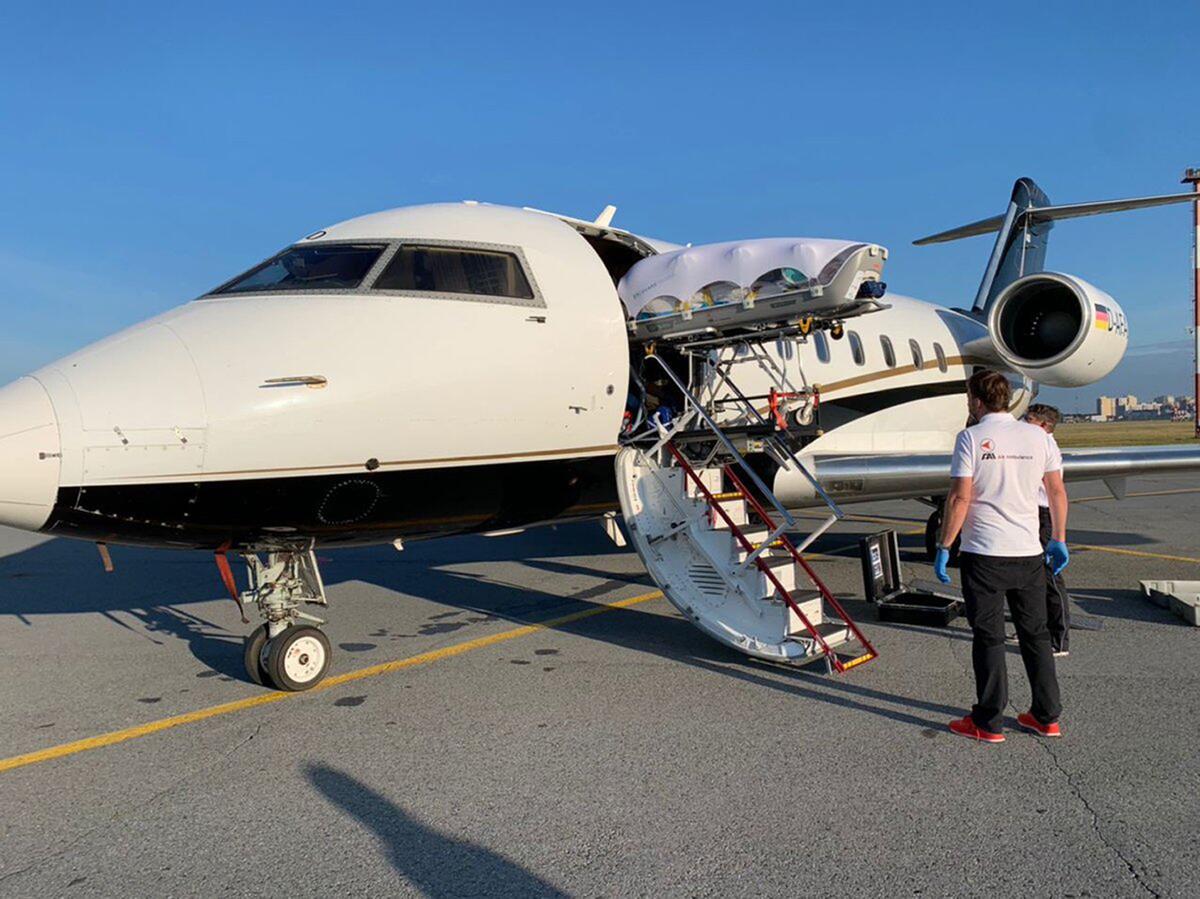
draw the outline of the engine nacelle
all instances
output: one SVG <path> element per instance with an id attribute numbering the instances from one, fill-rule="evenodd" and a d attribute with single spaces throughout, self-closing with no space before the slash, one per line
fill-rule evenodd
<path id="1" fill-rule="evenodd" d="M 1128 341 L 1128 320 L 1118 303 L 1104 291 L 1077 277 L 1051 272 L 1040 272 L 1017 279 L 998 295 L 988 315 L 988 328 L 998 355 L 1012 369 L 1047 386 L 1074 387 L 1092 383 L 1112 372 L 1124 355 Z"/>

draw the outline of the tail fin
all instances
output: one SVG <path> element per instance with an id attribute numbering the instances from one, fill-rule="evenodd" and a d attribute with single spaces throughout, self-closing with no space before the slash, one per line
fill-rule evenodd
<path id="1" fill-rule="evenodd" d="M 1053 206 L 1046 195 L 1031 178 L 1019 178 L 1014 185 L 1006 213 L 913 241 L 917 246 L 954 240 L 998 231 L 995 244 L 972 308 L 980 313 L 985 312 L 997 295 L 1008 285 L 1026 274 L 1043 271 L 1049 232 L 1055 220 L 1199 200 L 1200 194 L 1190 193 Z"/>

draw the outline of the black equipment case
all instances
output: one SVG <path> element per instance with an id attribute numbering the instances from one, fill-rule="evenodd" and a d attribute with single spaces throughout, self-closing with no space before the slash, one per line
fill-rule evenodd
<path id="1" fill-rule="evenodd" d="M 904 584 L 900 565 L 897 535 L 894 530 L 888 530 L 859 539 L 865 598 L 876 607 L 880 620 L 926 625 L 944 626 L 962 613 L 964 603 L 959 588 L 937 582 L 917 580 L 908 585 Z"/>

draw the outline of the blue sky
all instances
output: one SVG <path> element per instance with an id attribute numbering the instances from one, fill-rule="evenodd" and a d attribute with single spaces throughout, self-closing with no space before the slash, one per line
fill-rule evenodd
<path id="1" fill-rule="evenodd" d="M 0 378 L 4 381 L 116 329 L 192 297 L 320 225 L 381 208 L 436 200 L 472 198 L 594 216 L 607 202 L 618 205 L 617 225 L 684 243 L 781 234 L 874 240 L 891 248 L 887 280 L 896 290 L 955 305 L 972 298 L 990 247 L 989 237 L 922 249 L 909 245 L 915 237 L 1001 211 L 1014 177 L 1033 175 L 1056 202 L 1173 192 L 1185 165 L 1200 165 L 1193 4 L 846 4 L 408 4 L 25 4 L 8 8 L 0 38 Z M 1141 392 L 1190 392 L 1190 212 L 1186 206 L 1060 223 L 1051 240 L 1050 267 L 1082 275 L 1117 296 L 1130 315 L 1135 350 L 1104 386 Z M 1054 394 L 1065 406 L 1083 405 L 1097 390 Z"/>

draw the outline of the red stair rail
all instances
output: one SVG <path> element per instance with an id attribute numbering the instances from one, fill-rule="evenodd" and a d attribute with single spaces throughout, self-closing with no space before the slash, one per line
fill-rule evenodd
<path id="1" fill-rule="evenodd" d="M 785 533 L 778 538 L 783 546 L 803 569 L 826 601 L 868 652 L 851 660 L 843 665 L 839 663 L 836 666 L 840 672 L 878 657 L 878 652 L 847 613 L 843 607 L 798 550 Z M 739 478 L 731 465 L 725 465 L 725 472 L 733 484 L 735 489 L 745 499 L 767 528 L 769 533 L 775 531 L 776 525 L 761 503 L 750 493 Z"/>
<path id="2" fill-rule="evenodd" d="M 790 593 L 767 564 L 762 553 L 755 558 L 755 565 L 773 585 L 779 594 L 798 617 L 819 646 L 831 666 L 839 673 L 877 657 L 878 653 L 847 615 L 828 589 L 798 552 L 786 535 L 780 535 L 780 542 L 802 566 L 823 597 L 841 617 L 851 631 L 867 650 L 865 654 L 843 663 L 821 634 L 802 611 Z M 746 552 L 754 552 L 754 545 L 736 524 L 696 473 L 693 467 L 673 443 L 667 442 L 666 447 L 689 479 L 698 487 L 709 507 L 720 516 Z M 776 530 L 762 507 L 727 466 L 726 473 L 730 475 L 737 491 L 767 524 L 768 534 Z"/>

